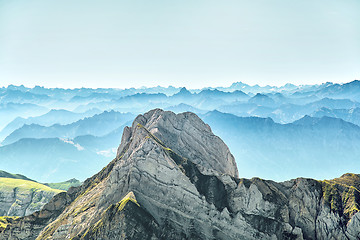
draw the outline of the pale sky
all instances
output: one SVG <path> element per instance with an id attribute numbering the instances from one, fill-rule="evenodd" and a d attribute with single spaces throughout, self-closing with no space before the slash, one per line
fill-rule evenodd
<path id="1" fill-rule="evenodd" d="M 360 78 L 360 0 L 176 0 L 34 0 L 0 0 L 0 86 L 15 85 L 55 87 L 110 87 L 123 88 L 147 86 L 185 86 L 189 88 L 228 86 L 233 82 L 241 81 L 253 85 L 282 85 L 288 82 L 296 84 L 319 83 L 328 81 L 339 82 L 347 82 Z"/>

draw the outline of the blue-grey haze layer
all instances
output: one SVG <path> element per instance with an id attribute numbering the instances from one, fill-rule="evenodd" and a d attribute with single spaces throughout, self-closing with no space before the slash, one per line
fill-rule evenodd
<path id="1" fill-rule="evenodd" d="M 160 87 L 135 89 L 91 89 L 87 88 L 73 89 L 50 89 L 41 87 L 29 88 L 22 86 L 11 86 L 0 89 L 0 169 L 14 173 L 19 173 L 42 182 L 58 182 L 73 178 L 83 180 L 98 171 L 115 156 L 117 146 L 120 144 L 123 127 L 131 123 L 137 114 L 156 108 L 161 108 L 177 112 L 191 111 L 197 114 L 212 128 L 213 132 L 222 138 L 235 156 L 241 177 L 258 177 L 280 181 L 302 176 L 323 179 L 336 177 L 346 172 L 360 172 L 358 161 L 360 157 L 360 81 L 355 81 L 345 84 L 326 83 L 319 85 L 296 86 L 289 84 L 279 87 L 268 86 L 262 87 L 236 83 L 227 88 L 188 89 L 171 87 L 167 88 Z"/>

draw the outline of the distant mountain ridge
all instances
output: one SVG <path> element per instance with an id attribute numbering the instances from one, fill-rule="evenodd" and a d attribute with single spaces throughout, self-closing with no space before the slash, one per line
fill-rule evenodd
<path id="1" fill-rule="evenodd" d="M 0 147 L 1 164 L 1 168 L 8 172 L 20 172 L 30 178 L 35 179 L 41 182 L 61 182 L 75 177 L 81 180 L 85 179 L 95 172 L 100 170 L 103 166 L 105 164 L 115 156 L 115 152 L 109 156 L 104 155 L 94 152 L 90 149 L 83 148 L 72 141 L 68 141 L 55 138 L 43 138 L 41 139 L 22 139 L 14 143 Z"/>
<path id="2" fill-rule="evenodd" d="M 250 99 L 248 102 L 235 101 L 230 104 L 225 104 L 216 109 L 222 112 L 233 114 L 244 117 L 248 116 L 267 117 L 271 117 L 275 121 L 281 123 L 290 123 L 299 119 L 306 115 L 310 115 L 322 108 L 337 109 L 345 109 L 349 110 L 360 106 L 359 102 L 354 101 L 347 99 L 336 99 L 324 98 L 319 100 L 294 104 L 292 100 L 278 95 L 270 96 L 262 94 L 258 94 Z M 283 100 L 282 102 L 279 98 Z"/>
<path id="3" fill-rule="evenodd" d="M 250 162 L 245 165 L 244 172 L 262 177 L 278 179 L 280 173 L 274 170 L 277 162 L 275 154 L 287 164 L 293 161 L 302 161 L 301 158 L 323 160 L 331 152 L 335 153 L 327 159 L 343 158 L 351 162 L 357 154 L 356 146 L 358 130 L 342 122 L 330 121 L 311 126 L 301 126 L 293 123 L 302 119 L 305 115 L 321 118 L 325 116 L 341 119 L 358 125 L 360 120 L 357 111 L 360 105 L 357 99 L 359 81 L 343 84 L 336 84 L 328 82 L 320 85 L 306 85 L 298 86 L 287 84 L 281 87 L 256 85 L 252 86 L 242 83 L 235 83 L 229 87 L 221 87 L 197 89 L 189 89 L 178 87 L 164 87 L 119 89 L 103 88 L 96 89 L 84 88 L 72 89 L 14 86 L 0 89 L 1 96 L 10 96 L 17 95 L 19 103 L 0 102 L 0 128 L 5 127 L 0 133 L 0 164 L 4 166 L 4 170 L 18 172 L 37 180 L 38 173 L 43 181 L 55 181 L 60 182 L 75 177 L 81 180 L 89 176 L 116 154 L 116 144 L 121 137 L 123 128 L 131 122 L 137 115 L 155 108 L 170 110 L 178 113 L 190 111 L 205 117 L 207 112 L 229 113 L 241 117 L 249 117 L 240 124 L 249 124 L 248 128 L 240 126 L 235 128 L 237 121 L 225 121 L 221 118 L 208 115 L 210 126 L 227 142 L 235 154 L 237 161 Z M 36 162 L 52 173 L 40 173 L 40 168 L 33 167 L 16 169 L 21 161 L 27 164 Z M 87 161 L 90 163 L 86 173 L 80 173 L 75 167 Z M 311 142 L 319 148 L 314 151 L 312 156 L 309 152 L 312 146 L 305 141 Z M 56 166 L 50 169 L 46 162 L 58 162 Z M 66 171 L 66 178 L 58 178 L 61 171 Z M 331 176 L 337 176 L 343 173 L 339 170 Z M 292 151 L 296 153 L 294 159 L 290 158 Z M 247 143 L 245 137 L 246 133 L 250 139 Z M 312 139 L 309 134 L 318 134 Z M 41 100 L 43 96 L 48 96 L 45 101 Z M 273 146 L 274 152 L 270 151 L 269 146 Z M 267 119 L 265 123 L 257 118 Z M 21 153 L 27 152 L 26 159 Z M 310 128 L 319 128 L 318 132 Z M 298 175 L 290 173 L 289 177 Z M 320 175 L 316 178 L 326 178 Z M 81 174 L 76 176 L 70 174 Z M 49 177 L 54 175 L 55 179 Z M 266 175 L 262 175 L 266 171 Z"/>
<path id="4" fill-rule="evenodd" d="M 50 126 L 56 124 L 64 125 L 69 124 L 84 118 L 93 116 L 93 115 L 101 113 L 101 111 L 97 109 L 91 109 L 83 113 L 76 113 L 69 111 L 61 109 L 52 109 L 47 113 L 43 115 L 36 117 L 30 117 L 25 119 L 21 117 L 16 118 L 11 122 L 3 129 L 1 130 L 0 135 L 0 140 L 12 133 L 12 132 L 26 124 L 27 125 L 35 124 L 43 126 Z"/>
<path id="5" fill-rule="evenodd" d="M 8 136 L 4 140 L 1 144 L 5 145 L 13 143 L 23 138 L 58 138 L 71 139 L 83 135 L 87 135 L 102 136 L 107 134 L 119 127 L 127 122 L 131 121 L 134 117 L 134 115 L 130 113 L 123 113 L 112 111 L 106 111 L 102 113 L 94 115 L 95 116 L 85 118 L 69 124 L 65 125 L 55 124 L 48 127 L 42 126 L 37 124 L 25 125 L 18 129 L 14 131 Z"/>
<path id="6" fill-rule="evenodd" d="M 311 114 L 311 116 L 320 118 L 326 116 L 330 117 L 339 118 L 357 125 L 360 126 L 360 109 L 359 107 L 347 109 L 332 109 L 324 107 L 321 108 Z"/>
<path id="7" fill-rule="evenodd" d="M 348 98 L 352 99 L 356 101 L 360 101 L 360 82 L 359 80 L 355 80 L 353 81 L 348 83 L 342 84 L 335 84 L 327 86 L 324 88 L 317 91 L 317 94 L 324 96 L 332 96 L 336 98 Z"/>
<path id="8" fill-rule="evenodd" d="M 325 179 L 335 175 L 340 175 L 344 172 L 360 172 L 360 166 L 356 163 L 360 156 L 360 127 L 356 125 L 340 119 L 328 117 L 318 118 L 307 116 L 291 124 L 280 124 L 275 122 L 270 118 L 244 117 L 238 117 L 234 115 L 214 111 L 200 116 L 200 118 L 211 126 L 212 130 L 226 142 L 236 158 L 238 165 L 243 166 L 243 170 L 239 169 L 241 176 L 247 177 L 262 176 L 260 177 L 281 181 L 299 176 L 308 177 L 315 175 Z"/>
<path id="9" fill-rule="evenodd" d="M 30 103 L 4 103 L 0 102 L 0 130 L 17 117 L 18 117 L 20 113 L 22 117 L 26 117 L 40 115 L 44 114 L 48 112 L 48 108 Z"/>
<path id="10" fill-rule="evenodd" d="M 81 185 L 82 183 L 78 180 L 74 178 L 73 178 L 66 181 L 57 183 L 44 183 L 44 185 L 48 186 L 53 189 L 63 190 L 65 191 L 69 190 L 70 187 L 77 187 Z"/>

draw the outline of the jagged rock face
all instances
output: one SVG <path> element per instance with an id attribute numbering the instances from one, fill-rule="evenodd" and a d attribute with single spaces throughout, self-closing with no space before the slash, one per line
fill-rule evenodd
<path id="1" fill-rule="evenodd" d="M 175 114 L 169 111 L 164 111 L 160 109 L 156 109 L 142 115 L 139 115 L 135 120 L 131 128 L 126 128 L 124 131 L 123 139 L 118 151 L 119 156 L 126 145 L 132 138 L 136 138 L 137 125 L 139 124 L 145 127 L 152 134 L 162 141 L 164 145 L 180 155 L 184 158 L 188 159 L 197 164 L 210 170 L 215 170 L 221 173 L 224 173 L 234 177 L 238 177 L 238 172 L 235 160 L 225 143 L 211 132 L 209 125 L 205 124 L 196 114 L 188 112 L 179 114 Z"/>
<path id="2" fill-rule="evenodd" d="M 53 197 L 50 202 L 46 204 L 41 210 L 32 214 L 28 216 L 23 217 L 13 221 L 13 224 L 7 226 L 5 230 L 0 233 L 0 239 L 16 240 L 23 239 L 29 240 L 32 239 L 36 239 L 39 234 L 44 227 L 48 224 L 52 222 L 74 199 L 76 195 L 77 191 L 74 191 L 74 189 L 70 189 L 66 194 L 66 192 L 62 192 Z"/>
<path id="3" fill-rule="evenodd" d="M 31 214 L 36 211 L 39 211 L 44 205 L 50 201 L 50 199 L 56 194 L 53 192 L 39 191 L 35 191 L 27 193 L 18 192 L 15 188 L 13 192 L 0 192 L 0 216 L 25 216 Z"/>
<path id="4" fill-rule="evenodd" d="M 152 239 L 159 235 L 160 230 L 158 225 L 151 215 L 139 206 L 133 193 L 132 191 L 116 205 L 112 205 L 102 214 L 102 218 L 82 236 L 83 239 L 109 239 L 113 240 L 124 239 Z M 143 232 L 147 232 L 147 237 L 144 236 Z"/>
<path id="5" fill-rule="evenodd" d="M 330 183 L 324 183 L 314 180 L 301 178 L 281 183 L 254 178 L 250 180 L 236 178 L 236 169 L 232 169 L 231 156 L 223 146 L 223 142 L 214 137 L 216 144 L 205 144 L 211 137 L 211 129 L 187 132 L 183 138 L 172 135 L 183 126 L 207 126 L 203 123 L 198 123 L 196 117 L 191 114 L 181 114 L 177 115 L 159 110 L 154 110 L 137 118 L 132 127 L 126 129 L 116 158 L 98 174 L 86 181 L 82 186 L 56 197 L 62 201 L 62 205 L 46 205 L 43 210 L 26 218 L 19 219 L 0 234 L 0 239 L 62 239 L 70 238 L 77 239 L 360 239 L 360 216 L 358 210 L 352 211 L 347 219 L 341 209 L 335 209 L 325 198 L 324 186 Z M 224 158 L 217 159 L 207 153 L 201 154 L 206 150 Z M 167 131 L 162 127 L 171 125 L 177 130 Z M 183 123 L 179 125 L 171 122 L 168 118 Z M 190 140 L 197 137 L 204 140 L 198 142 Z M 355 209 L 359 202 L 354 194 Z M 32 233 L 27 235 L 20 235 L 23 231 Z M 194 149 L 186 152 L 192 145 Z"/>
<path id="6" fill-rule="evenodd" d="M 14 188 L 3 188 L 0 192 L 0 216 L 24 216 L 29 215 L 39 210 L 55 196 L 59 191 L 48 191 L 36 189 L 26 189 L 26 190 L 19 188 Z"/>

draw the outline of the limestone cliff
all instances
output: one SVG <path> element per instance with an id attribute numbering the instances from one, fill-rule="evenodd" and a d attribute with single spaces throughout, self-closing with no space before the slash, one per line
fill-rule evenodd
<path id="1" fill-rule="evenodd" d="M 31 180 L 8 178 L 0 177 L 0 216 L 23 216 L 31 214 L 36 211 L 38 211 L 47 203 L 51 200 L 54 195 L 58 194 L 62 190 L 57 190 Z"/>
<path id="2" fill-rule="evenodd" d="M 345 174 L 342 178 L 322 182 L 310 179 L 300 178 L 280 183 L 255 178 L 251 179 L 238 179 L 235 161 L 228 148 L 219 138 L 213 135 L 210 128 L 193 113 L 176 114 L 156 109 L 137 117 L 131 127 L 125 129 L 116 159 L 94 176 L 86 180 L 83 185 L 55 196 L 42 210 L 27 217 L 14 220 L 0 234 L 0 239 L 165 239 L 360 239 L 360 224 L 358 180 Z"/>

